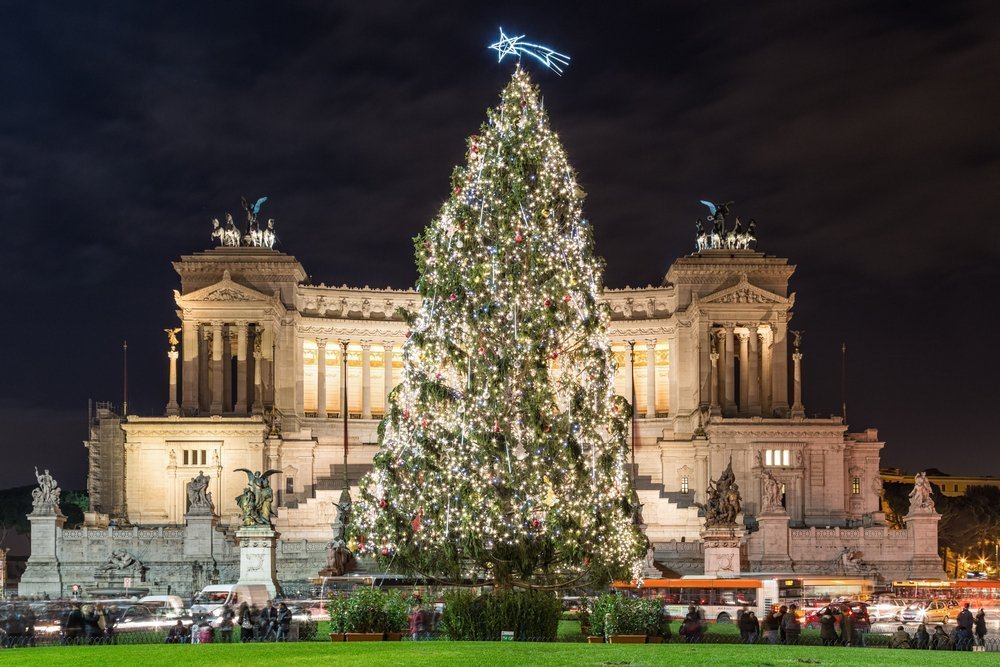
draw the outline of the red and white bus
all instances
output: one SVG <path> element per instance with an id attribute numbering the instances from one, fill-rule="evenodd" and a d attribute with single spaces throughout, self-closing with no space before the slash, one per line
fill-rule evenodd
<path id="1" fill-rule="evenodd" d="M 659 598 L 673 616 L 682 617 L 687 614 L 690 604 L 700 607 L 706 621 L 722 623 L 735 622 L 739 611 L 746 605 L 760 618 L 778 602 L 777 581 L 756 579 L 687 578 L 683 579 L 647 579 L 640 582 L 615 582 L 612 587 L 615 591 L 647 598 Z"/>

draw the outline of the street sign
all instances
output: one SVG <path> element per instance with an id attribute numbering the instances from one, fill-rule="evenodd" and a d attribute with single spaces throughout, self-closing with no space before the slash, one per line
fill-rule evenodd
<path id="1" fill-rule="evenodd" d="M 514 639 L 514 631 L 501 631 L 501 642 L 512 642 Z"/>
<path id="2" fill-rule="evenodd" d="M 130 588 L 132 585 L 132 577 L 125 577 L 123 580 L 123 585 L 126 590 Z"/>

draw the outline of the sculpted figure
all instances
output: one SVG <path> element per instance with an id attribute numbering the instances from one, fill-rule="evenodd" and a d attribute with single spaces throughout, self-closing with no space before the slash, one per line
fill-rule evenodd
<path id="1" fill-rule="evenodd" d="M 273 490 L 270 485 L 269 476 L 281 472 L 280 470 L 268 470 L 263 473 L 259 471 L 254 472 L 243 468 L 235 470 L 246 472 L 249 481 L 242 494 L 235 499 L 241 511 L 242 525 L 247 526 L 252 526 L 256 525 L 272 527 L 271 519 L 275 514 L 273 508 Z"/>
<path id="2" fill-rule="evenodd" d="M 267 226 L 261 233 L 261 245 L 266 248 L 273 249 L 276 241 L 276 234 L 274 228 L 274 219 L 268 219 Z"/>
<path id="3" fill-rule="evenodd" d="M 210 478 L 200 471 L 199 475 L 190 480 L 187 485 L 187 492 L 190 510 L 204 509 L 211 510 L 213 506 L 211 498 L 211 493 L 207 491 L 209 484 Z"/>
<path id="4" fill-rule="evenodd" d="M 920 472 L 915 476 L 914 487 L 909 495 L 910 505 L 910 511 L 933 511 L 935 507 L 933 499 L 933 491 L 931 485 L 926 476 L 926 472 Z"/>
<path id="5" fill-rule="evenodd" d="M 226 226 L 224 232 L 223 245 L 230 247 L 238 247 L 240 244 L 240 233 L 234 222 L 232 215 L 228 213 L 226 215 Z"/>
<path id="6" fill-rule="evenodd" d="M 770 471 L 765 469 L 762 475 L 762 505 L 764 510 L 773 510 L 781 508 L 781 484 Z"/>
<path id="7" fill-rule="evenodd" d="M 212 222 L 213 224 L 213 229 L 211 233 L 210 240 L 214 241 L 218 240 L 218 245 L 224 245 L 225 241 L 225 232 L 217 218 L 213 218 Z"/>
<path id="8" fill-rule="evenodd" d="M 58 509 L 61 491 L 47 468 L 42 475 L 38 471 L 37 467 L 35 467 L 36 480 L 39 486 L 32 491 L 33 505 L 34 509 L 39 510 L 54 510 Z"/>
<path id="9" fill-rule="evenodd" d="M 705 527 L 720 526 L 732 526 L 741 510 L 741 498 L 732 468 L 732 460 L 729 464 L 716 483 L 710 482 L 707 491 L 707 502 L 694 504 L 705 512 Z"/>

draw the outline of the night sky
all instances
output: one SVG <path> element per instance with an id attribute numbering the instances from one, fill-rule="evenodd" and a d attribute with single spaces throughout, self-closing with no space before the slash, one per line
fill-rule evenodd
<path id="1" fill-rule="evenodd" d="M 1000 408 L 996 288 L 1000 282 L 997 202 L 1000 180 L 1000 5 L 995 2 L 745 2 L 549 3 L 419 3 L 379 2 L 0 2 L 0 257 L 5 276 L 0 409 L 5 454 L 0 486 L 34 483 L 32 465 L 49 467 L 65 489 L 84 487 L 87 399 L 122 402 L 121 340 L 129 340 L 129 412 L 161 415 L 166 399 L 165 327 L 176 325 L 171 290 L 179 284 L 169 262 L 209 246 L 210 220 L 229 211 L 240 218 L 240 197 L 270 196 L 261 217 L 275 217 L 281 250 L 298 256 L 315 283 L 407 287 L 415 281 L 411 241 L 448 195 L 449 174 L 513 70 L 487 50 L 501 25 L 573 56 L 563 78 L 529 64 L 583 187 L 610 286 L 658 284 L 672 260 L 693 250 L 695 219 L 706 214 L 698 199 L 735 200 L 735 213 L 758 220 L 759 248 L 798 265 L 791 289 L 798 293 L 793 327 L 804 330 L 804 386 L 807 413 L 840 413 L 840 342 L 849 346 L 849 422 L 855 431 L 874 425 L 888 442 L 882 463 L 914 471 L 933 466 L 952 473 L 1000 474 L 994 418 Z"/>

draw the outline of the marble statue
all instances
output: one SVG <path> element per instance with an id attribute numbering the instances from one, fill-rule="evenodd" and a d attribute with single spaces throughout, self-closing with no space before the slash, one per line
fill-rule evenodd
<path id="1" fill-rule="evenodd" d="M 345 488 L 340 495 L 339 502 L 335 505 L 337 509 L 337 515 L 333 524 L 334 536 L 326 545 L 327 567 L 322 574 L 326 576 L 341 576 L 349 571 L 354 563 L 355 558 L 347 543 L 346 536 L 352 505 L 349 491 Z"/>
<path id="2" fill-rule="evenodd" d="M 124 570 L 132 568 L 143 570 L 143 564 L 134 556 L 126 550 L 114 550 L 103 565 L 99 569 L 106 572 L 114 570 Z"/>
<path id="3" fill-rule="evenodd" d="M 217 217 L 212 219 L 213 229 L 210 238 L 213 241 L 218 240 L 218 245 L 225 245 L 225 231 L 222 227 Z"/>
<path id="4" fill-rule="evenodd" d="M 794 330 L 790 332 L 793 338 L 793 344 L 794 352 L 799 352 L 800 350 L 803 334 L 804 332 L 798 330 Z"/>
<path id="5" fill-rule="evenodd" d="M 190 480 L 187 484 L 187 493 L 190 512 L 212 512 L 214 508 L 210 492 L 207 491 L 209 484 L 210 478 L 200 471 L 198 475 Z"/>
<path id="6" fill-rule="evenodd" d="M 701 203 L 709 208 L 710 213 L 707 217 L 708 222 L 712 224 L 712 231 L 706 234 L 701 218 L 696 221 L 696 247 L 698 252 L 708 249 L 746 250 L 756 246 L 756 223 L 752 218 L 748 226 L 744 231 L 740 217 L 736 218 L 733 228 L 726 230 L 726 219 L 730 214 L 730 207 L 734 202 L 729 202 L 717 205 L 702 199 Z"/>
<path id="7" fill-rule="evenodd" d="M 781 483 L 774 476 L 770 470 L 765 469 L 762 474 L 762 509 L 765 511 L 782 509 L 782 498 Z"/>
<path id="8" fill-rule="evenodd" d="M 223 233 L 223 245 L 229 247 L 238 247 L 240 244 L 240 233 L 235 223 L 231 214 L 227 213 L 226 216 L 226 226 Z"/>
<path id="9" fill-rule="evenodd" d="M 933 490 L 925 472 L 916 473 L 914 480 L 914 487 L 909 494 L 910 506 L 910 512 L 919 511 L 934 511 L 935 507 L 933 496 Z"/>
<path id="10" fill-rule="evenodd" d="M 732 468 L 731 460 L 717 482 L 710 482 L 706 492 L 708 497 L 707 502 L 703 504 L 695 503 L 698 508 L 703 510 L 705 514 L 705 527 L 721 526 L 727 527 L 736 525 L 736 517 L 742 511 L 739 489 Z"/>
<path id="11" fill-rule="evenodd" d="M 36 465 L 35 470 L 36 478 L 39 486 L 32 491 L 33 505 L 34 510 L 58 510 L 61 490 L 47 468 L 44 473 L 40 474 Z"/>
<path id="12" fill-rule="evenodd" d="M 261 233 L 261 246 L 266 248 L 273 249 L 276 241 L 276 235 L 274 229 L 274 218 L 268 219 L 266 228 Z"/>
<path id="13" fill-rule="evenodd" d="M 844 547 L 837 559 L 845 574 L 854 573 L 866 573 L 876 571 L 875 565 L 865 562 L 861 557 L 862 553 L 849 547 Z"/>
<path id="14" fill-rule="evenodd" d="M 236 500 L 241 512 L 242 526 L 260 526 L 273 527 L 271 520 L 276 514 L 273 509 L 274 494 L 270 484 L 269 477 L 274 474 L 282 472 L 278 470 L 268 470 L 263 473 L 259 471 L 253 472 L 244 468 L 234 470 L 246 472 L 248 479 L 248 483 L 243 492 Z"/>

